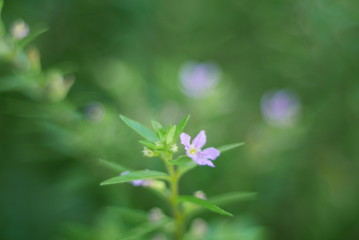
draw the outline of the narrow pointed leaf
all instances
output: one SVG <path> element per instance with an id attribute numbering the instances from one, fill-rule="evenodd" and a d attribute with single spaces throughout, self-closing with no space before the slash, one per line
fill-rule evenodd
<path id="1" fill-rule="evenodd" d="M 156 150 L 164 148 L 161 146 L 159 146 L 150 142 L 146 141 L 139 141 L 142 145 L 143 143 L 143 145 Z"/>
<path id="2" fill-rule="evenodd" d="M 128 232 L 121 236 L 120 240 L 131 240 L 144 239 L 143 237 L 152 232 L 156 230 L 161 228 L 171 221 L 169 218 L 166 218 L 162 220 L 157 222 L 147 222 L 140 225 L 128 231 Z"/>
<path id="3" fill-rule="evenodd" d="M 167 180 L 168 179 L 168 175 L 166 173 L 157 171 L 145 170 L 141 170 L 139 171 L 135 171 L 127 173 L 129 174 L 117 176 L 113 178 L 111 178 L 102 182 L 100 185 L 105 185 L 121 183 L 130 182 L 135 180 L 150 179 L 163 179 Z"/>
<path id="4" fill-rule="evenodd" d="M 190 115 L 187 116 L 178 124 L 175 136 L 175 140 L 177 140 L 179 136 L 183 131 L 190 117 Z"/>
<path id="5" fill-rule="evenodd" d="M 166 135 L 166 143 L 169 144 L 173 142 L 174 137 L 176 129 L 176 126 L 174 125 L 170 127 Z"/>
<path id="6" fill-rule="evenodd" d="M 232 214 L 220 208 L 214 204 L 206 200 L 198 198 L 191 196 L 180 196 L 179 199 L 182 202 L 189 202 L 195 204 L 212 211 L 214 212 L 228 216 L 233 216 Z"/>
<path id="7" fill-rule="evenodd" d="M 246 143 L 242 142 L 241 143 L 237 143 L 225 145 L 217 148 L 221 153 L 235 148 L 242 146 Z"/>
<path id="8" fill-rule="evenodd" d="M 110 169 L 118 172 L 122 172 L 130 170 L 130 169 L 119 164 L 114 162 L 108 161 L 103 159 L 99 159 L 99 164 L 101 164 L 101 165 Z"/>
<path id="9" fill-rule="evenodd" d="M 156 132 L 161 129 L 163 129 L 163 126 L 158 122 L 154 120 L 150 121 L 152 122 L 152 126 L 153 128 Z"/>
<path id="10" fill-rule="evenodd" d="M 177 158 L 168 162 L 172 165 L 183 166 L 187 165 L 192 162 L 193 162 L 192 159 L 191 160 L 188 156 L 184 155 L 182 155 Z"/>
<path id="11" fill-rule="evenodd" d="M 231 192 L 233 193 L 228 193 L 218 196 L 211 198 L 210 200 L 212 203 L 220 205 L 227 204 L 234 202 L 236 202 L 252 200 L 256 199 L 257 193 L 253 192 Z"/>
<path id="12" fill-rule="evenodd" d="M 127 125 L 139 134 L 146 139 L 151 142 L 155 142 L 158 140 L 157 137 L 154 132 L 153 132 L 149 129 L 141 124 L 122 115 L 120 115 L 120 117 L 126 125 Z"/>
<path id="13" fill-rule="evenodd" d="M 25 47 L 40 35 L 44 33 L 49 30 L 47 28 L 43 28 L 35 31 L 31 31 L 31 33 L 19 43 L 19 46 L 21 49 Z"/>

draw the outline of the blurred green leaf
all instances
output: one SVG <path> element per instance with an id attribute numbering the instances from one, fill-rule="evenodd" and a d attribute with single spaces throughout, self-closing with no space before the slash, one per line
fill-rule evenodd
<path id="1" fill-rule="evenodd" d="M 123 166 L 117 163 L 109 161 L 103 159 L 99 159 L 99 164 L 112 170 L 119 172 L 129 171 L 130 169 Z"/>
<path id="2" fill-rule="evenodd" d="M 172 165 L 183 166 L 188 165 L 191 161 L 192 163 L 192 158 L 191 160 L 188 156 L 184 155 L 182 155 L 177 158 L 168 162 Z"/>
<path id="3" fill-rule="evenodd" d="M 179 136 L 183 131 L 190 117 L 190 115 L 187 116 L 178 124 L 175 136 L 175 140 L 177 140 Z"/>
<path id="4" fill-rule="evenodd" d="M 162 125 L 158 122 L 154 120 L 152 120 L 152 126 L 156 133 L 159 138 L 162 139 L 165 133 L 165 130 Z"/>
<path id="5" fill-rule="evenodd" d="M 120 115 L 120 117 L 126 125 L 127 125 L 143 137 L 151 142 L 156 142 L 158 139 L 154 132 L 153 132 L 149 129 L 141 124 L 122 115 Z"/>
<path id="6" fill-rule="evenodd" d="M 218 149 L 221 153 L 227 151 L 228 151 L 233 149 L 244 145 L 246 143 L 242 142 L 241 143 L 237 143 L 225 145 L 218 147 L 217 146 L 217 151 Z"/>
<path id="7" fill-rule="evenodd" d="M 129 174 L 123 175 L 121 175 L 104 181 L 99 185 L 105 185 L 121 183 L 128 182 L 136 180 L 149 179 L 163 179 L 167 180 L 168 179 L 168 175 L 166 173 L 157 171 L 145 170 L 141 170 L 139 171 L 135 171 L 127 173 Z"/>
<path id="8" fill-rule="evenodd" d="M 152 126 L 153 128 L 156 132 L 161 129 L 163 129 L 163 126 L 158 122 L 154 120 L 150 121 L 152 122 Z"/>
<path id="9" fill-rule="evenodd" d="M 2 12 L 3 4 L 4 4 L 3 0 L 0 0 L 0 37 L 2 37 L 5 33 L 5 29 L 2 19 Z"/>
<path id="10" fill-rule="evenodd" d="M 156 230 L 161 228 L 171 221 L 169 218 L 166 218 L 162 220 L 157 222 L 147 222 L 140 225 L 132 229 L 127 233 L 126 233 L 119 239 L 123 240 L 127 240 L 140 239 L 138 238 L 143 239 L 142 237 Z"/>
<path id="11" fill-rule="evenodd" d="M 148 147 L 156 150 L 161 149 L 163 149 L 163 146 L 159 146 L 155 144 L 151 143 L 153 142 L 143 141 L 142 140 L 138 142 L 140 142 L 140 143 Z"/>
<path id="12" fill-rule="evenodd" d="M 40 35 L 45 32 L 49 30 L 46 28 L 41 28 L 43 29 L 35 30 L 31 31 L 29 35 L 21 41 L 20 40 L 19 46 L 21 49 L 25 47 Z"/>
<path id="13" fill-rule="evenodd" d="M 180 196 L 179 199 L 182 202 L 189 202 L 195 204 L 212 211 L 214 212 L 228 216 L 233 216 L 232 214 L 220 208 L 214 204 L 206 200 L 198 198 L 191 196 Z"/>
<path id="14" fill-rule="evenodd" d="M 137 222 L 137 224 L 141 223 L 148 220 L 148 214 L 147 212 L 142 210 L 129 208 L 115 206 L 112 206 L 108 207 L 108 209 L 113 212 L 119 212 L 117 213 L 127 221 L 129 220 L 133 222 Z"/>
<path id="15" fill-rule="evenodd" d="M 211 202 L 215 204 L 221 205 L 230 203 L 235 202 L 243 201 L 252 200 L 256 199 L 257 193 L 253 192 L 231 192 L 233 193 L 228 193 L 218 196 L 211 198 L 210 199 Z"/>
<path id="16" fill-rule="evenodd" d="M 176 129 L 176 126 L 174 125 L 172 125 L 167 132 L 166 137 L 166 144 L 169 144 L 173 142 Z"/>
<path id="17" fill-rule="evenodd" d="M 180 166 L 179 171 L 180 176 L 183 176 L 184 174 L 198 166 L 197 163 L 196 163 L 193 161 L 188 161 L 185 165 L 184 162 L 185 161 L 181 160 L 182 161 L 182 165 Z"/>

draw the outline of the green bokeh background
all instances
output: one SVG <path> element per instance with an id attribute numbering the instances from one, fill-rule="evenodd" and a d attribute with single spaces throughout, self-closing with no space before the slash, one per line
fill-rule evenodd
<path id="1" fill-rule="evenodd" d="M 118 119 L 119 112 L 149 126 L 151 118 L 165 124 L 177 123 L 188 114 L 192 116 L 185 130 L 192 136 L 205 128 L 208 138 L 208 146 L 216 146 L 239 141 L 247 142 L 245 146 L 224 154 L 216 162 L 216 168 L 201 167 L 188 174 L 181 183 L 181 191 L 187 195 L 201 189 L 209 196 L 238 191 L 251 191 L 259 193 L 255 201 L 232 204 L 224 208 L 235 214 L 234 219 L 210 214 L 201 215 L 208 223 L 212 239 L 335 240 L 340 239 L 353 240 L 359 238 L 359 123 L 359 10 L 359 1 L 308 0 L 286 1 L 221 0 L 146 1 L 142 0 L 7 0 L 1 16 L 8 27 L 19 18 L 25 20 L 32 30 L 47 27 L 47 31 L 30 44 L 39 48 L 44 70 L 56 68 L 71 73 L 77 78 L 66 99 L 56 103 L 31 99 L 23 92 L 1 90 L 0 98 L 0 239 L 114 239 L 131 224 L 116 210 L 117 206 L 147 211 L 162 204 L 158 198 L 142 188 L 135 188 L 128 184 L 100 187 L 99 182 L 118 174 L 97 165 L 98 158 L 108 159 L 136 169 L 162 169 L 160 160 L 143 158 L 139 138 Z M 302 108 L 297 122 L 293 127 L 281 128 L 269 125 L 262 116 L 260 105 L 262 95 L 268 91 L 288 88 L 299 96 Z M 183 64 L 191 60 L 202 62 L 215 62 L 221 68 L 222 76 L 216 89 L 207 97 L 199 99 L 190 98 L 181 91 L 179 72 Z M 84 110 L 94 101 L 103 105 L 105 117 L 100 121 L 89 121 Z M 0 63 L 0 86 L 5 77 L 13 73 L 9 64 Z"/>

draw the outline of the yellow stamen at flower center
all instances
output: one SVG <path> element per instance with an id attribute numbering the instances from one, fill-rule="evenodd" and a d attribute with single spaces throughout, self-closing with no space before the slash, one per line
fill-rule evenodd
<path id="1" fill-rule="evenodd" d="M 191 147 L 189 151 L 190 154 L 192 155 L 196 153 L 197 151 L 197 149 L 196 149 L 192 147 Z"/>

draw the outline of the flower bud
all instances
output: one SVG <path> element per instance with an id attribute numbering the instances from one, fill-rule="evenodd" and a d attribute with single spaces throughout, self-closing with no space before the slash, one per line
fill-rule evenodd
<path id="1" fill-rule="evenodd" d="M 148 157 L 152 157 L 156 156 L 156 155 L 153 151 L 146 147 L 144 147 L 143 154 L 144 156 Z"/>
<path id="2" fill-rule="evenodd" d="M 195 197 L 201 199 L 206 200 L 207 198 L 206 194 L 202 191 L 200 189 L 198 192 L 197 190 L 194 194 Z"/>
<path id="3" fill-rule="evenodd" d="M 152 189 L 162 192 L 166 189 L 165 183 L 163 181 L 157 180 L 153 180 L 150 186 Z"/>
<path id="4" fill-rule="evenodd" d="M 178 151 L 178 146 L 176 144 L 172 144 L 174 145 L 171 145 L 170 151 L 174 153 Z"/>
<path id="5" fill-rule="evenodd" d="M 11 28 L 11 33 L 13 37 L 14 38 L 20 40 L 24 38 L 28 35 L 30 30 L 28 25 L 22 20 L 20 19 L 13 23 L 12 27 Z"/>
<path id="6" fill-rule="evenodd" d="M 71 78 L 66 78 L 61 74 L 57 72 L 53 72 L 48 75 L 47 94 L 49 99 L 55 102 L 63 100 L 66 96 L 70 88 L 73 84 L 75 79 Z"/>
<path id="7" fill-rule="evenodd" d="M 208 231 L 208 223 L 204 220 L 200 218 L 196 218 L 198 219 L 194 219 L 191 226 L 191 231 L 194 236 L 198 238 L 203 238 L 206 234 Z"/>
<path id="8" fill-rule="evenodd" d="M 164 216 L 164 215 L 161 209 L 156 207 L 151 209 L 150 209 L 149 213 L 149 217 L 148 215 L 150 221 L 153 222 L 158 222 L 162 220 Z"/>

